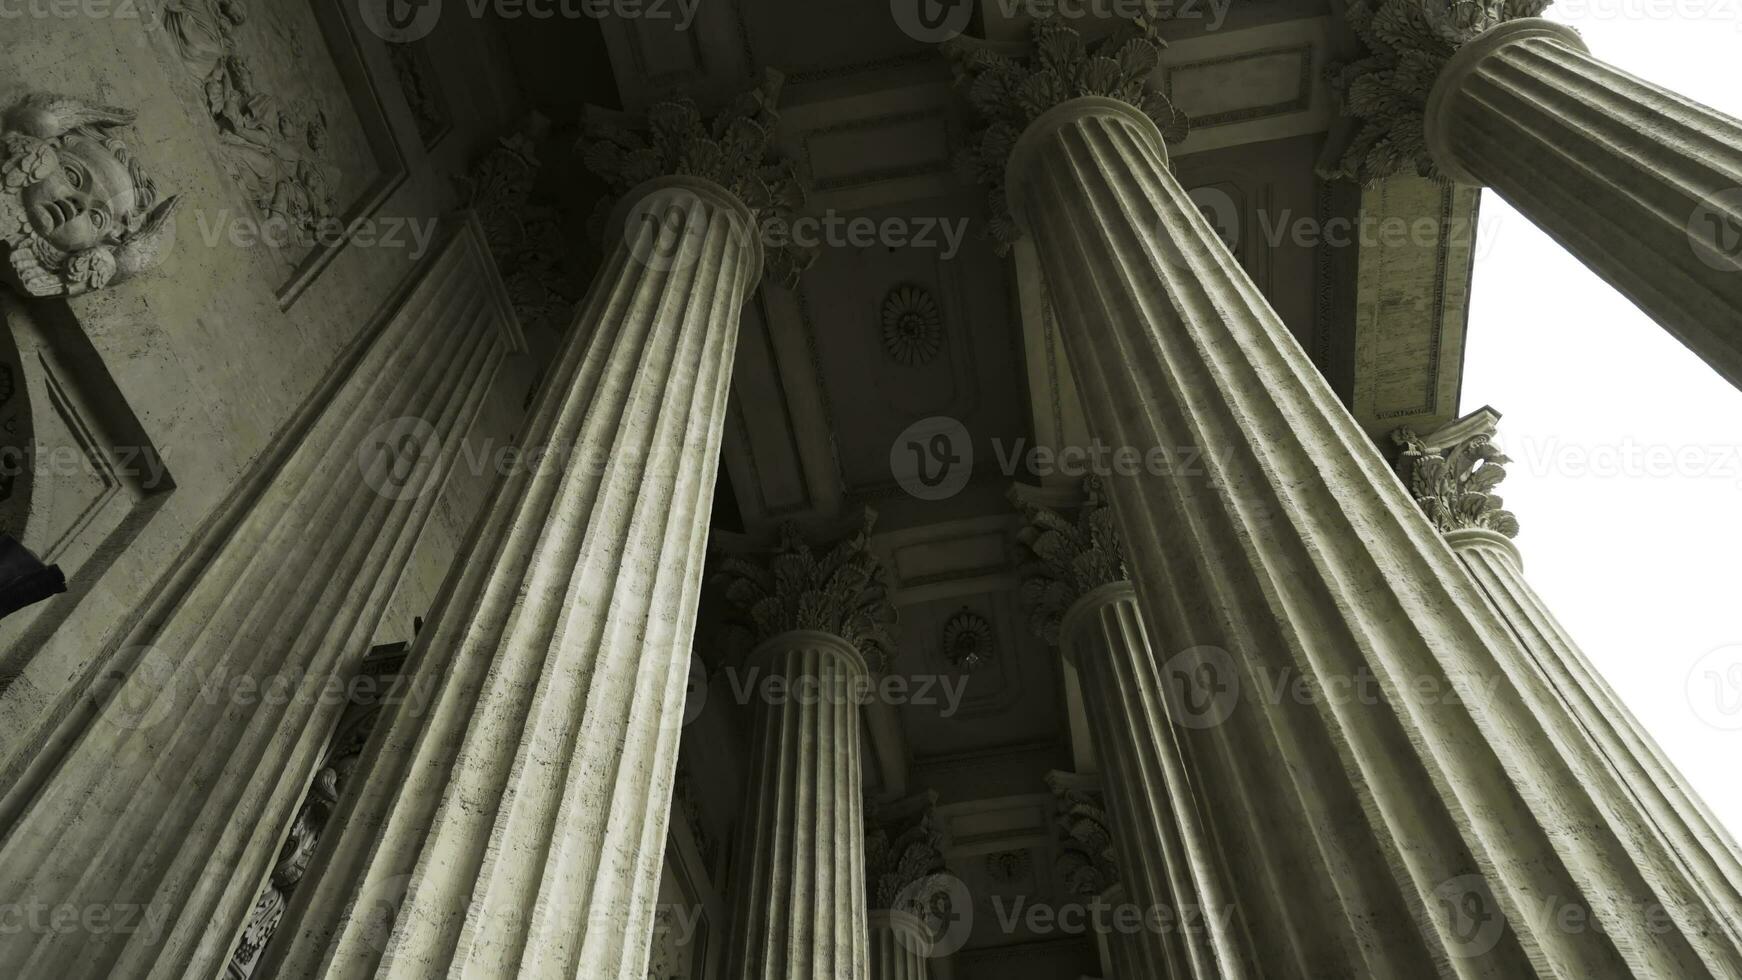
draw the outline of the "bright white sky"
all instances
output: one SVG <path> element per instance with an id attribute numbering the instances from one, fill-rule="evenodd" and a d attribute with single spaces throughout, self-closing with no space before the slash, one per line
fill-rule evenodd
<path id="1" fill-rule="evenodd" d="M 1499 491 L 1523 524 L 1518 540 L 1528 578 L 1580 645 L 1735 836 L 1742 835 L 1742 395 L 1492 193 L 1484 192 L 1463 392 L 1465 412 L 1489 403 L 1503 415 L 1498 442 L 1514 461 Z M 1568 0 L 1551 7 L 1549 16 L 1579 28 L 1595 55 L 1616 66 L 1732 115 L 1742 116 L 1736 65 L 1742 50 L 1742 0 Z M 1641 459 L 1631 474 L 1594 474 L 1602 453 L 1621 463 L 1631 448 Z M 1686 453 L 1681 465 L 1652 460 L 1653 446 Z"/>

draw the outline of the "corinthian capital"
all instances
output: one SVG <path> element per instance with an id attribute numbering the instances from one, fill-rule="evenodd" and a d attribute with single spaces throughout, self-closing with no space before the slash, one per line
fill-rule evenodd
<path id="1" fill-rule="evenodd" d="M 929 792 L 880 807 L 869 807 L 866 817 L 866 882 L 870 909 L 902 911 L 924 915 L 930 905 L 923 894 L 930 879 L 945 872 L 945 839 L 935 812 L 937 793 Z"/>
<path id="2" fill-rule="evenodd" d="M 1037 15 L 1032 26 L 1032 44 L 1025 55 L 1008 54 L 985 42 L 958 37 L 941 45 L 952 62 L 958 85 L 986 124 L 957 157 L 964 176 L 988 186 L 990 224 L 993 236 L 1001 250 L 1021 237 L 1004 191 L 1005 167 L 1019 137 L 1031 122 L 1053 107 L 1078 97 L 1098 96 L 1116 99 L 1134 106 L 1154 120 L 1168 142 L 1184 139 L 1188 126 L 1187 117 L 1163 95 L 1147 85 L 1165 45 L 1151 16 L 1130 20 L 1109 36 L 1090 42 L 1057 18 Z"/>
<path id="3" fill-rule="evenodd" d="M 1399 448 L 1396 467 L 1407 488 L 1435 526 L 1442 532 L 1470 528 L 1483 528 L 1513 538 L 1520 527 L 1514 514 L 1502 508 L 1502 498 L 1490 491 L 1505 478 L 1505 464 L 1511 461 L 1492 442 L 1499 414 L 1486 407 L 1449 424 L 1423 438 L 1406 427 L 1394 431 L 1392 438 Z"/>
<path id="4" fill-rule="evenodd" d="M 1055 870 L 1071 892 L 1077 895 L 1097 895 L 1119 882 L 1119 873 L 1113 852 L 1113 838 L 1109 830 L 1103 792 L 1094 778 L 1073 773 L 1054 771 L 1047 773 L 1046 781 L 1055 798 L 1054 822 L 1062 848 L 1055 862 Z"/>
<path id="5" fill-rule="evenodd" d="M 579 147 L 586 167 L 606 180 L 616 198 L 648 180 L 664 176 L 687 176 L 709 180 L 733 194 L 752 212 L 760 229 L 784 229 L 804 206 L 805 194 L 797 170 L 791 162 L 777 157 L 771 144 L 778 119 L 776 108 L 783 81 L 781 74 L 767 70 L 762 85 L 735 98 L 724 109 L 709 117 L 688 97 L 652 105 L 639 127 L 598 113 L 589 117 Z M 778 281 L 791 285 L 815 258 L 815 250 L 794 245 L 790 234 L 770 234 L 765 249 L 766 270 Z M 607 210 L 615 201 L 601 204 Z"/>
<path id="6" fill-rule="evenodd" d="M 856 649 L 875 673 L 886 669 L 894 648 L 892 632 L 895 616 L 882 563 L 870 549 L 870 535 L 875 515 L 867 510 L 860 529 L 820 554 L 807 542 L 796 525 L 789 523 L 779 528 L 777 545 L 763 556 L 724 556 L 714 577 L 729 604 L 726 642 L 744 651 L 778 635 L 794 631 L 817 631 L 840 637 Z"/>
<path id="7" fill-rule="evenodd" d="M 1440 176 L 1426 141 L 1425 116 L 1429 95 L 1447 62 L 1460 47 L 1501 22 L 1541 15 L 1551 0 L 1346 0 L 1346 23 L 1365 45 L 1367 56 L 1331 67 L 1331 85 L 1341 104 L 1341 113 L 1358 119 L 1358 130 L 1336 165 L 1322 170 L 1326 178 L 1347 178 L 1369 183 L 1406 171 L 1426 177 Z"/>
<path id="8" fill-rule="evenodd" d="M 1030 558 L 1020 568 L 1022 598 L 1029 613 L 1031 629 L 1049 643 L 1058 643 L 1062 619 L 1073 604 L 1085 594 L 1101 586 L 1128 578 L 1113 516 L 1097 477 L 1084 479 L 1082 503 L 1076 508 L 1074 520 L 1024 497 L 1018 489 L 1013 489 L 1009 498 L 1022 512 L 1028 524 L 1017 534 Z"/>

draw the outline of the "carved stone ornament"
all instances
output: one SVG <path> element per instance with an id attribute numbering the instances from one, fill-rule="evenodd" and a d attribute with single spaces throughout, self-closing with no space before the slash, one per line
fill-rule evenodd
<path id="1" fill-rule="evenodd" d="M 30 297 L 74 296 L 111 285 L 156 266 L 173 243 L 176 196 L 165 197 L 116 130 L 134 121 L 133 111 L 45 93 L 27 93 L 0 112 L 0 240 L 8 249 L 7 281 Z"/>
<path id="2" fill-rule="evenodd" d="M 161 13 L 161 27 L 186 70 L 199 82 L 204 109 L 216 131 L 217 154 L 228 176 L 245 194 L 264 220 L 281 221 L 309 242 L 332 234 L 339 219 L 333 189 L 341 181 L 342 171 L 332 155 L 328 110 L 314 97 L 288 98 L 280 90 L 284 83 L 256 58 L 265 47 L 291 43 L 267 17 L 250 24 L 249 10 L 241 0 L 168 0 Z"/>
<path id="3" fill-rule="evenodd" d="M 893 288 L 884 298 L 881 308 L 881 335 L 885 351 L 896 362 L 905 366 L 917 366 L 931 362 L 942 348 L 943 338 L 942 316 L 935 296 L 928 290 L 917 285 L 905 284 Z"/>
<path id="4" fill-rule="evenodd" d="M 945 872 L 945 840 L 935 812 L 936 794 L 927 794 L 881 808 L 868 808 L 865 859 L 869 908 L 873 910 L 895 910 L 921 914 L 930 904 L 920 895 L 926 879 Z"/>
<path id="5" fill-rule="evenodd" d="M 1053 866 L 1065 888 L 1073 895 L 1098 895 L 1119 882 L 1119 874 L 1113 851 L 1113 839 L 1109 829 L 1103 793 L 1086 778 L 1073 774 L 1053 771 L 1045 779 L 1055 798 L 1054 820 L 1062 848 Z"/>
<path id="6" fill-rule="evenodd" d="M 641 128 L 608 119 L 601 114 L 589 115 L 579 147 L 586 167 L 606 180 L 617 197 L 649 179 L 668 175 L 691 176 L 713 181 L 737 197 L 753 214 L 765 244 L 764 267 L 770 279 L 791 286 L 815 258 L 816 248 L 797 246 L 786 230 L 804 206 L 805 194 L 796 168 L 788 161 L 773 156 L 773 136 L 779 118 L 776 108 L 784 79 L 778 72 L 766 71 L 762 86 L 740 95 L 710 118 L 690 99 L 676 99 L 651 106 Z M 603 230 L 600 220 L 616 203 L 605 200 L 594 220 Z"/>
<path id="7" fill-rule="evenodd" d="M 1018 540 L 1024 545 L 1031 558 L 1020 566 L 1021 594 L 1034 632 L 1048 643 L 1057 644 L 1064 615 L 1077 600 L 1097 587 L 1128 578 L 1113 515 L 1098 477 L 1086 477 L 1083 483 L 1083 499 L 1073 519 L 1024 498 L 1014 489 L 1009 497 L 1025 516 L 1027 524 L 1018 534 Z"/>
<path id="8" fill-rule="evenodd" d="M 987 185 L 990 232 L 1000 254 L 1022 235 L 1013 219 L 1004 186 L 1005 170 L 1011 151 L 1027 126 L 1047 110 L 1077 97 L 1096 96 L 1115 98 L 1134 106 L 1154 120 L 1168 143 L 1183 140 L 1189 129 L 1188 117 L 1148 83 L 1164 46 L 1154 15 L 1132 19 L 1104 38 L 1090 42 L 1059 18 L 1049 15 L 1034 18 L 1030 53 L 1020 57 L 1006 54 L 986 42 L 960 37 L 944 42 L 943 49 L 952 62 L 958 85 L 986 124 L 956 158 L 965 179 Z"/>
<path id="9" fill-rule="evenodd" d="M 1450 441 L 1424 439 L 1409 428 L 1399 428 L 1391 436 L 1399 448 L 1397 469 L 1411 494 L 1437 529 L 1443 532 L 1471 528 L 1487 529 L 1514 538 L 1520 527 L 1515 515 L 1503 508 L 1502 498 L 1490 491 L 1507 475 L 1503 465 L 1511 461 L 1492 442 L 1492 431 L 1477 429 Z"/>
<path id="10" fill-rule="evenodd" d="M 970 672 L 990 662 L 995 654 L 992 624 L 984 617 L 964 607 L 949 618 L 943 626 L 942 649 L 945 658 L 961 672 Z"/>
<path id="11" fill-rule="evenodd" d="M 870 548 L 870 535 L 876 515 L 867 510 L 859 530 L 819 555 L 792 522 L 780 526 L 777 546 L 763 557 L 724 556 L 713 579 L 721 586 L 730 609 L 724 640 L 741 655 L 763 641 L 793 630 L 817 631 L 837 636 L 854 646 L 873 672 L 885 671 L 895 648 L 892 630 L 895 620 L 884 567 Z"/>
<path id="12" fill-rule="evenodd" d="M 1426 144 L 1425 115 L 1428 96 L 1445 65 L 1457 49 L 1493 26 L 1514 19 L 1539 16 L 1552 0 L 1347 0 L 1345 22 L 1367 48 L 1366 57 L 1330 67 L 1330 83 L 1340 102 L 1342 114 L 1357 118 L 1357 130 L 1335 166 L 1322 169 L 1321 176 L 1371 183 L 1401 172 L 1412 172 L 1425 177 L 1440 176 Z"/>
<path id="13" fill-rule="evenodd" d="M 561 332 L 570 324 L 574 306 L 584 291 L 562 264 L 565 251 L 559 215 L 555 209 L 531 203 L 532 192 L 541 167 L 536 151 L 537 142 L 549 126 L 543 118 L 534 114 L 519 131 L 503 138 L 477 161 L 467 175 L 456 178 L 466 208 L 476 212 L 494 260 L 502 277 L 517 317 L 524 329 L 547 328 Z"/>

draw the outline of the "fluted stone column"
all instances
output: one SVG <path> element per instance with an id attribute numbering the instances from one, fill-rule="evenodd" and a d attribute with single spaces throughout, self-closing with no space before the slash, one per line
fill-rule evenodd
<path id="1" fill-rule="evenodd" d="M 1493 491 L 1504 478 L 1507 458 L 1493 441 L 1500 415 L 1485 407 L 1422 437 L 1404 428 L 1395 432 L 1400 477 L 1476 582 L 1490 605 L 1528 654 L 1531 666 L 1560 697 L 1584 733 L 1598 745 L 1609 768 L 1643 809 L 1660 843 L 1677 857 L 1722 923 L 1714 922 L 1713 929 L 1735 931 L 1742 922 L 1742 860 L 1732 836 L 1712 814 L 1524 578 L 1520 552 L 1513 540 L 1520 525 Z"/>
<path id="2" fill-rule="evenodd" d="M 619 187 L 629 178 L 607 258 L 560 347 L 525 428 L 526 463 L 510 471 L 487 508 L 412 653 L 415 677 L 430 689 L 382 722 L 364 755 L 372 775 L 332 818 L 346 830 L 323 845 L 278 931 L 260 975 L 277 978 L 526 977 L 645 978 L 675 768 L 701 568 L 740 311 L 756 284 L 762 259 L 748 200 L 773 201 L 762 166 L 773 120 L 771 91 L 711 126 L 687 103 L 656 107 L 647 146 L 625 131 L 589 148 L 588 159 Z"/>
<path id="3" fill-rule="evenodd" d="M 750 653 L 732 660 L 754 715 L 750 754 L 751 782 L 745 798 L 735 876 L 737 901 L 728 950 L 728 977 L 738 980 L 864 980 L 869 970 L 860 706 L 870 697 L 871 670 L 883 670 L 893 643 L 888 630 L 894 616 L 880 563 L 869 549 L 869 518 L 864 528 L 818 556 L 791 525 L 780 528 L 780 544 L 764 558 L 726 557 L 718 574 L 732 617 L 726 644 Z"/>
<path id="4" fill-rule="evenodd" d="M 332 727 L 344 707 L 343 684 L 365 653 L 441 486 L 504 358 L 524 345 L 477 224 L 467 220 L 416 280 L 397 312 L 341 358 L 332 375 L 200 533 L 103 663 L 103 677 L 53 718 L 62 731 L 3 742 L 7 767 L 36 751 L 32 769 L 12 769 L 0 818 L 0 892 L 22 909 L 76 910 L 75 925 L 0 930 L 0 975 L 22 977 L 219 975 L 298 808 Z"/>
<path id="5" fill-rule="evenodd" d="M 1006 179 L 995 186 L 1039 255 L 1092 433 L 1105 442 L 1193 465 L 1150 468 L 1108 482 L 1142 618 L 1113 603 L 1095 619 L 1110 634 L 1148 627 L 1157 656 L 1187 685 L 1173 720 L 1232 891 L 1265 976 L 1416 976 L 1433 969 L 1470 976 L 1728 977 L 1742 971 L 1742 951 L 1672 855 L 1556 693 L 1525 667 L 1527 656 L 1173 176 L 1156 117 L 1173 118 L 1145 83 L 1156 62 L 1153 40 L 1124 34 L 1091 45 L 1060 42 L 1061 25 L 1042 20 L 1035 54 L 1021 61 L 958 45 L 957 56 L 993 126 L 975 151 L 982 174 L 1007 156 Z M 1584 916 L 1585 928 L 1565 928 L 1568 907 Z"/>
<path id="6" fill-rule="evenodd" d="M 870 940 L 870 976 L 875 980 L 927 980 L 931 975 L 931 961 L 937 936 L 927 917 L 932 911 L 935 877 L 945 873 L 945 839 L 935 813 L 937 793 L 929 792 L 871 809 L 867 816 L 866 869 Z"/>
<path id="7" fill-rule="evenodd" d="M 1446 4 L 1441 0 L 1357 0 L 1349 5 L 1349 24 L 1379 53 L 1342 69 L 1345 109 L 1364 124 L 1345 157 L 1341 172 L 1368 180 L 1401 168 L 1438 173 L 1462 183 L 1490 187 L 1668 330 L 1732 383 L 1742 387 L 1742 122 L 1592 58 L 1575 30 L 1531 15 L 1547 6 L 1546 0 L 1514 0 L 1498 4 Z"/>
<path id="8" fill-rule="evenodd" d="M 1126 572 L 1119 539 L 1101 481 L 1090 477 L 1073 519 L 1011 493 L 1029 523 L 1019 535 L 1033 559 L 1022 567 L 1024 601 L 1035 633 L 1059 647 L 1075 666 L 1082 684 L 1118 860 L 1097 865 L 1105 857 L 1089 852 L 1087 874 L 1076 890 L 1090 896 L 1120 884 L 1119 899 L 1143 913 L 1166 910 L 1178 927 L 1117 934 L 1111 941 L 1129 976 L 1199 978 L 1248 976 L 1251 966 L 1210 837 L 1197 807 L 1193 777 L 1176 741 L 1163 666 L 1155 657 Z M 1055 773 L 1053 791 L 1074 808 L 1079 827 L 1090 800 Z"/>

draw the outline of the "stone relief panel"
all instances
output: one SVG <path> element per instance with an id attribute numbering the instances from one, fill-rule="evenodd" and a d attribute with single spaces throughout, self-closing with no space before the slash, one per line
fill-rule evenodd
<path id="1" fill-rule="evenodd" d="M 9 258 L 0 279 L 26 295 L 40 297 L 76 295 L 110 285 L 155 266 L 175 238 L 172 217 L 179 199 L 161 193 L 146 167 L 121 136 L 120 129 L 133 121 L 133 111 L 41 92 L 17 94 L 0 108 L 0 240 Z"/>
<path id="2" fill-rule="evenodd" d="M 285 278 L 278 297 L 286 306 L 346 240 L 350 224 L 376 207 L 405 175 L 404 164 L 362 61 L 345 8 L 334 0 L 165 0 L 158 35 L 189 80 L 181 94 L 209 121 L 212 150 L 248 206 L 242 214 L 201 212 L 201 232 L 209 238 L 243 230 Z"/>

